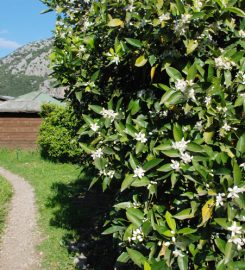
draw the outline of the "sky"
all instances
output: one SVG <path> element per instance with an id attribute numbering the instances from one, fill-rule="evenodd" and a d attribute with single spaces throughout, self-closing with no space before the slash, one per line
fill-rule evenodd
<path id="1" fill-rule="evenodd" d="M 6 56 L 8 54 L 12 52 L 19 47 L 24 45 L 30 42 L 48 38 L 52 36 L 52 32 L 55 26 L 55 16 L 54 12 L 50 12 L 45 14 L 40 14 L 40 12 L 48 8 L 38 0 L 0 0 L 0 57 Z"/>

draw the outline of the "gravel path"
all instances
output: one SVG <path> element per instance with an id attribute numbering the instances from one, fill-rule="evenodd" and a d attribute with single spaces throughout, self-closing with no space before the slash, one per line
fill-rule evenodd
<path id="1" fill-rule="evenodd" d="M 11 183 L 14 189 L 14 194 L 12 199 L 10 211 L 8 217 L 5 231 L 1 240 L 0 249 L 0 270 L 36 270 L 40 269 L 40 256 L 35 248 L 39 242 L 40 236 L 37 230 L 36 217 L 37 213 L 36 213 L 34 193 L 32 187 L 22 178 L 0 167 L 0 174 Z"/>

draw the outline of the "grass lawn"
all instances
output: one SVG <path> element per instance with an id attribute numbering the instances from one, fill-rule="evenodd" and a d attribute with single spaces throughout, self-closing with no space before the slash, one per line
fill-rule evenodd
<path id="1" fill-rule="evenodd" d="M 4 228 L 4 224 L 7 213 L 9 202 L 11 198 L 12 194 L 12 188 L 11 186 L 4 178 L 0 177 L 0 237 L 2 233 Z"/>
<path id="2" fill-rule="evenodd" d="M 64 226 L 62 224 L 56 224 L 54 213 L 56 212 L 60 212 L 61 206 L 58 202 L 53 203 L 53 198 L 57 198 L 57 186 L 61 185 L 68 186 L 79 178 L 80 170 L 77 166 L 69 164 L 57 164 L 42 160 L 37 152 L 17 151 L 9 151 L 0 149 L 0 165 L 19 175 L 24 177 L 35 189 L 37 205 L 39 209 L 39 226 L 42 234 L 43 240 L 39 248 L 43 255 L 43 268 L 47 270 L 67 270 L 74 269 L 73 260 L 69 254 L 66 247 L 62 245 L 62 240 L 67 234 L 75 236 L 76 234 L 72 227 L 67 226 L 64 221 Z M 0 178 L 0 233 L 2 229 L 2 216 L 6 211 L 6 203 L 9 199 L 11 194 L 11 188 L 7 183 Z"/>
<path id="3" fill-rule="evenodd" d="M 111 208 L 114 201 L 111 191 L 103 193 L 100 187 L 94 188 L 88 192 L 88 187 L 91 180 L 91 175 L 97 174 L 93 169 L 87 170 L 81 173 L 81 169 L 78 165 L 55 163 L 42 159 L 38 152 L 12 150 L 0 149 L 0 166 L 4 167 L 12 172 L 24 177 L 34 188 L 36 196 L 36 201 L 39 212 L 39 227 L 42 234 L 42 242 L 39 248 L 43 255 L 43 269 L 48 270 L 73 270 L 75 267 L 73 262 L 74 255 L 78 255 L 82 252 L 87 258 L 87 263 L 90 265 L 89 270 L 110 270 L 114 269 L 113 264 L 117 255 L 114 251 L 112 238 L 108 236 L 101 237 L 101 232 L 104 230 L 103 225 L 105 216 Z"/>

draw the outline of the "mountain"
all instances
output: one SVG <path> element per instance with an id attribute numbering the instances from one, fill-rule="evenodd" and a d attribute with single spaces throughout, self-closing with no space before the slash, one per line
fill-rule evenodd
<path id="1" fill-rule="evenodd" d="M 52 39 L 48 39 L 30 43 L 16 50 L 12 53 L 7 56 L 0 59 L 0 95 L 5 95 L 12 96 L 16 97 L 30 92 L 39 90 L 46 93 L 59 97 L 63 96 L 64 90 L 61 88 L 54 88 L 54 81 L 48 77 L 52 72 L 49 68 L 49 59 L 48 57 L 51 51 L 53 41 Z"/>

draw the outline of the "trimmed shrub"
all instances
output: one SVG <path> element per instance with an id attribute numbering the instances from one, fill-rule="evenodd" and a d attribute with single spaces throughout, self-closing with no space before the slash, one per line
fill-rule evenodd
<path id="1" fill-rule="evenodd" d="M 80 161 L 81 159 L 82 152 L 78 144 L 78 137 L 76 133 L 79 122 L 74 114 L 73 110 L 68 105 L 65 107 L 56 105 L 46 104 L 42 106 L 41 117 L 44 119 L 41 125 L 38 139 L 38 143 L 43 157 L 55 161 L 66 162 L 70 162 L 75 163 Z"/>
<path id="2" fill-rule="evenodd" d="M 114 207 L 105 223 L 106 229 L 103 234 L 113 234 L 120 254 L 115 268 L 125 265 L 131 269 L 137 267 L 146 269 L 242 269 L 244 264 L 244 220 L 245 208 L 244 185 L 245 155 L 245 83 L 244 38 L 245 14 L 240 0 L 178 0 L 174 1 L 152 0 L 121 0 L 81 1 L 48 0 L 43 1 L 59 13 L 56 28 L 55 46 L 51 56 L 54 66 L 54 75 L 62 85 L 69 86 L 69 98 L 84 120 L 80 129 L 81 147 L 87 155 L 87 165 L 95 167 L 98 173 L 90 184 L 101 183 L 104 190 L 109 189 L 117 194 Z"/>

